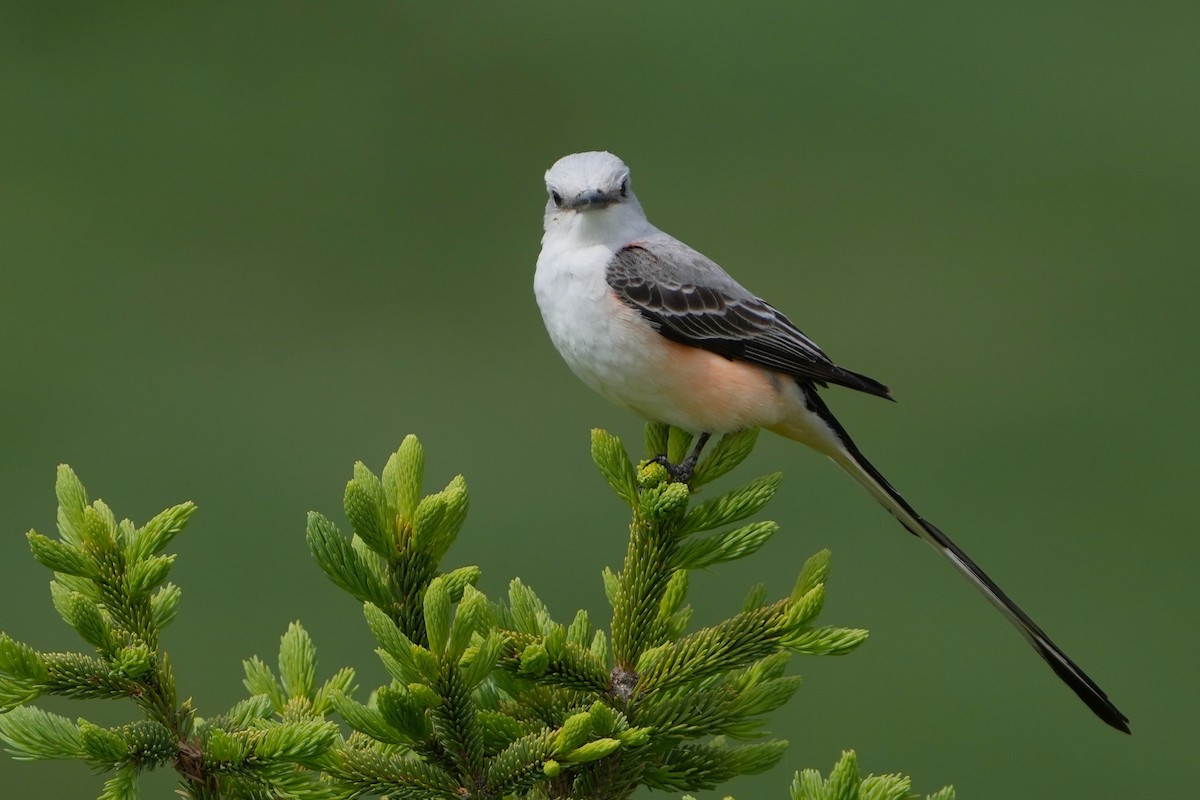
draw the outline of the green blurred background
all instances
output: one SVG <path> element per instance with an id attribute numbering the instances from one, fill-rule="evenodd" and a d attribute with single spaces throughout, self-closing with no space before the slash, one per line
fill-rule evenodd
<path id="1" fill-rule="evenodd" d="M 139 523 L 170 503 L 193 498 L 202 509 L 176 547 L 185 605 L 166 639 L 183 690 L 209 715 L 240 698 L 241 658 L 273 657 L 287 622 L 300 618 L 316 639 L 324 673 L 353 664 L 365 688 L 384 681 L 356 605 L 321 575 L 302 541 L 306 510 L 336 514 L 354 459 L 378 468 L 408 431 L 426 444 L 430 489 L 462 471 L 472 490 L 472 514 L 448 564 L 479 563 L 490 595 L 519 574 L 564 618 L 580 605 L 605 618 L 599 568 L 623 557 L 626 518 L 589 463 L 586 434 L 595 425 L 640 442 L 641 423 L 589 393 L 563 366 L 544 333 L 531 289 L 544 201 L 541 173 L 563 153 L 608 148 L 627 160 L 650 218 L 716 259 L 793 318 L 840 362 L 891 384 L 899 404 L 831 390 L 829 401 L 877 464 L 1044 625 L 1132 719 L 1132 739 L 1105 728 L 1069 693 L 977 593 L 828 463 L 787 442 L 764 439 L 741 478 L 783 468 L 786 488 L 768 511 L 784 528 L 761 556 L 693 580 L 699 621 L 729 613 L 753 581 L 785 593 L 804 557 L 823 546 L 835 552 L 827 621 L 871 628 L 871 641 L 851 658 L 794 661 L 806 684 L 770 727 L 792 743 L 779 769 L 724 787 L 742 799 L 782 797 L 795 767 L 829 768 L 842 748 L 857 747 L 866 770 L 911 772 L 922 790 L 953 781 L 963 798 L 1180 796 L 1189 785 L 1197 703 L 1196 373 L 1200 69 L 1197 4 L 808 3 L 755 7 L 715 4 L 373 4 L 6 4 L 0 14 L 0 375 L 0 628 L 45 650 L 79 645 L 50 609 L 47 573 L 27 555 L 25 530 L 54 531 L 53 467 L 71 462 L 92 492 Z M 101 783 L 81 765 L 23 765 L 0 758 L 3 797 L 93 797 Z M 125 704 L 57 702 L 51 709 L 115 723 L 130 717 Z M 145 796 L 167 796 L 170 776 L 152 776 Z"/>

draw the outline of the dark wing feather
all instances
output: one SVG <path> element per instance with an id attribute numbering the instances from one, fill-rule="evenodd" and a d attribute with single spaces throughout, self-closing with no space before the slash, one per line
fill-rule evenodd
<path id="1" fill-rule="evenodd" d="M 616 296 L 643 316 L 662 336 L 679 343 L 707 350 L 732 360 L 741 360 L 822 385 L 834 383 L 888 399 L 888 387 L 870 378 L 841 368 L 782 314 L 741 287 L 712 261 L 678 241 L 664 235 L 659 239 L 633 242 L 621 249 L 607 266 L 606 281 Z"/>

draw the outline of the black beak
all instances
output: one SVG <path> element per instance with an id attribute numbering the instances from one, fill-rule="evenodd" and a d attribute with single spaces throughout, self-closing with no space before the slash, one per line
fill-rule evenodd
<path id="1" fill-rule="evenodd" d="M 606 207 L 616 202 L 618 198 L 612 196 L 598 191 L 593 191 L 581 195 L 575 199 L 571 206 L 574 209 L 578 211 L 584 211 Z"/>

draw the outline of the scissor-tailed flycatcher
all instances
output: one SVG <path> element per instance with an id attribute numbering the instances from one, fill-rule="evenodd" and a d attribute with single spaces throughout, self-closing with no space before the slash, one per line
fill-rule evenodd
<path id="1" fill-rule="evenodd" d="M 1055 672 L 1104 722 L 1128 734 L 1128 721 L 1103 692 L 957 545 L 914 510 L 863 455 L 818 394 L 818 389 L 833 383 L 889 399 L 889 389 L 875 380 L 840 367 L 782 314 L 740 285 L 713 261 L 650 224 L 632 191 L 629 170 L 621 160 L 605 151 L 568 155 L 554 164 L 545 176 L 549 198 L 545 214 L 545 230 L 534 282 L 537 300 L 552 341 L 576 375 L 601 395 L 649 420 L 665 422 L 700 435 L 695 448 L 684 464 L 671 467 L 676 479 L 687 481 L 708 436 L 759 426 L 805 444 L 830 458 L 867 489 L 907 530 L 933 545 L 1003 613 Z"/>

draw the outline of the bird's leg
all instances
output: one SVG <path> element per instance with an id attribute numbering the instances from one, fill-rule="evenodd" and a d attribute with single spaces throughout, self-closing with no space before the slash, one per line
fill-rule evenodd
<path id="1" fill-rule="evenodd" d="M 701 453 L 712 434 L 705 432 L 699 435 L 691 452 L 679 465 L 672 465 L 664 454 L 652 459 L 666 468 L 670 474 L 674 482 L 685 483 L 690 481 Z"/>
<path id="2" fill-rule="evenodd" d="M 690 480 L 700 456 L 701 452 L 709 439 L 711 434 L 703 431 L 698 437 L 692 451 L 686 459 L 679 465 L 675 476 L 677 481 L 686 483 Z"/>

